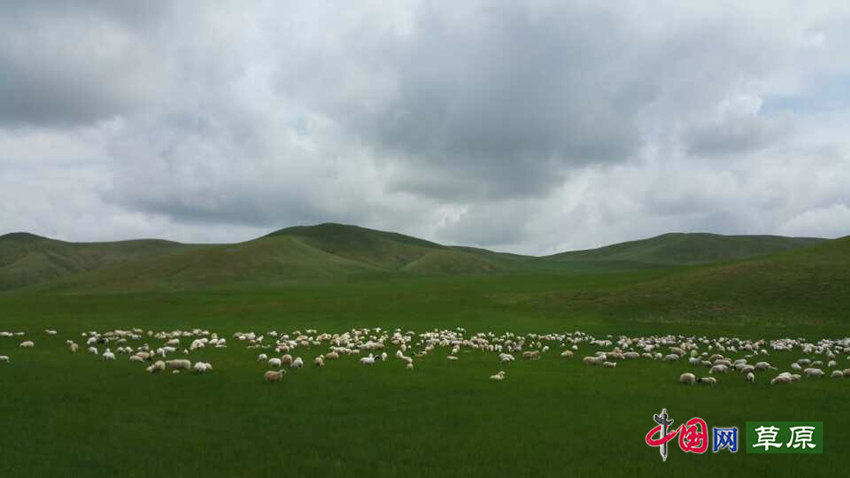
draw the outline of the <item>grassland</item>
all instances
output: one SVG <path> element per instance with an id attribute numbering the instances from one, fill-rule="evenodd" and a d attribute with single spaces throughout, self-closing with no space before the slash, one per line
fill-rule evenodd
<path id="1" fill-rule="evenodd" d="M 234 281 L 232 271 L 275 270 L 265 262 L 242 266 L 241 261 L 263 256 L 255 251 L 232 252 L 233 262 L 205 263 L 227 255 L 204 256 L 202 248 L 177 252 L 197 256 L 198 265 L 162 275 L 173 264 L 162 256 L 143 260 L 150 268 L 147 277 L 130 261 L 0 294 L 0 330 L 24 331 L 38 345 L 22 352 L 14 339 L 0 338 L 0 353 L 12 356 L 10 364 L 0 364 L 0 476 L 584 476 L 819 476 L 847 474 L 843 451 L 850 443 L 850 421 L 844 408 L 850 397 L 850 381 L 824 379 L 779 387 L 768 385 L 765 376 L 752 386 L 738 376 L 722 377 L 717 387 L 683 387 L 675 380 L 688 366 L 629 360 L 613 370 L 601 370 L 553 357 L 501 366 L 492 353 L 464 352 L 457 363 L 448 363 L 441 352 L 419 360 L 413 373 L 392 362 L 366 369 L 350 358 L 316 369 L 292 372 L 279 385 L 264 384 L 256 353 L 233 341 L 227 349 L 203 350 L 191 358 L 213 362 L 217 371 L 208 375 L 150 375 L 125 359 L 110 364 L 87 354 L 70 355 L 62 343 L 83 331 L 138 327 L 156 330 L 206 328 L 229 338 L 233 332 L 314 328 L 333 333 L 359 326 L 423 330 L 464 327 L 469 331 L 560 332 L 580 330 L 598 335 L 682 334 L 755 338 L 804 337 L 810 340 L 848 336 L 850 240 L 843 239 L 775 255 L 702 265 L 635 267 L 635 258 L 620 257 L 597 268 L 585 261 L 580 267 L 526 266 L 528 258 L 414 243 L 425 250 L 419 259 L 434 251 L 461 252 L 499 266 L 486 272 L 410 274 L 403 269 L 417 258 L 382 252 L 385 246 L 345 246 L 285 234 L 268 237 L 335 257 L 344 272 L 270 280 L 256 273 Z M 666 463 L 642 440 L 662 407 L 679 423 L 698 415 L 711 426 L 744 426 L 745 421 L 824 421 L 824 455 L 685 454 L 673 445 Z M 774 354 L 768 359 L 783 371 L 797 355 Z M 128 288 L 115 287 L 116 275 L 126 265 Z M 503 383 L 486 379 L 501 368 L 508 372 Z M 193 271 L 228 273 L 226 281 Z M 313 349 L 300 354 L 308 361 L 325 350 Z M 47 327 L 60 331 L 55 337 L 42 333 Z M 850 367 L 842 355 L 839 367 Z"/>

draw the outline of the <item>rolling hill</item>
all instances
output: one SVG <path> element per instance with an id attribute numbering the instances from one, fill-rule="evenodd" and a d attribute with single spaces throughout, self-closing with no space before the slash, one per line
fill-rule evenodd
<path id="1" fill-rule="evenodd" d="M 846 324 L 850 307 L 850 236 L 822 242 L 809 247 L 768 256 L 757 257 L 725 263 L 690 266 L 674 269 L 660 277 L 638 282 L 606 291 L 562 291 L 540 296 L 536 299 L 540 307 L 561 310 L 577 302 L 610 315 L 638 319 L 702 323 L 728 323 L 771 326 L 782 325 L 825 325 Z"/>
<path id="2" fill-rule="evenodd" d="M 766 236 L 723 236 L 708 234 L 672 234 L 585 251 L 570 252 L 539 258 L 466 247 L 447 246 L 397 233 L 380 231 L 349 225 L 328 223 L 312 226 L 289 227 L 247 242 L 234 244 L 190 245 L 158 240 L 142 240 L 107 243 L 68 243 L 23 233 L 8 234 L 0 238 L 0 291 L 31 287 L 68 290 L 134 290 L 155 288 L 188 289 L 199 287 L 262 286 L 291 281 L 341 279 L 352 276 L 382 274 L 425 275 L 474 274 L 512 271 L 588 273 L 619 272 L 734 260 L 797 249 L 818 243 L 819 239 Z"/>
<path id="3" fill-rule="evenodd" d="M 0 237 L 0 290 L 12 289 L 45 282 L 102 268 L 122 262 L 155 257 L 177 251 L 185 246 L 178 243 L 161 240 L 138 240 L 98 243 L 71 243 L 50 239 L 27 233 L 10 233 Z"/>
<path id="4" fill-rule="evenodd" d="M 818 238 L 802 238 L 762 235 L 746 235 L 728 236 L 704 233 L 670 233 L 651 238 L 621 243 L 590 250 L 574 251 L 547 256 L 542 260 L 564 262 L 613 261 L 649 264 L 674 265 L 686 265 L 735 260 L 780 253 L 816 244 L 825 240 Z"/>

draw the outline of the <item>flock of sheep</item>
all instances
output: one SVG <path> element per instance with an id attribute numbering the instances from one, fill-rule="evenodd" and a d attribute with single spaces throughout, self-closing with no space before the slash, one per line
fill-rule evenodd
<path id="1" fill-rule="evenodd" d="M 462 328 L 422 332 L 362 328 L 336 334 L 320 333 L 312 329 L 282 333 L 273 330 L 262 333 L 236 331 L 231 338 L 236 342 L 258 352 L 256 360 L 266 368 L 262 379 L 272 383 L 281 381 L 288 369 L 304 368 L 304 361 L 296 352 L 310 350 L 321 352 L 313 360 L 313 367 L 324 367 L 327 362 L 354 355 L 363 366 L 372 366 L 379 362 L 396 361 L 413 371 L 415 362 L 429 355 L 443 356 L 446 361 L 459 361 L 463 350 L 496 354 L 501 365 L 513 362 L 517 355 L 525 360 L 538 360 L 550 354 L 561 360 L 571 360 L 583 350 L 588 351 L 582 360 L 587 366 L 614 369 L 621 361 L 646 360 L 673 363 L 685 362 L 695 371 L 679 374 L 679 383 L 716 385 L 719 377 L 737 374 L 753 384 L 761 374 L 775 374 L 777 369 L 765 359 L 773 353 L 800 352 L 803 356 L 790 365 L 790 371 L 783 371 L 770 378 L 770 384 L 786 384 L 800 381 L 803 377 L 820 378 L 826 376 L 825 367 L 831 378 L 850 378 L 850 368 L 841 370 L 837 360 L 842 356 L 850 359 L 850 338 L 834 340 L 825 339 L 812 343 L 802 338 L 786 338 L 771 341 L 721 337 L 715 338 L 676 335 L 637 337 L 633 338 L 624 336 L 599 338 L 579 331 L 560 334 L 468 333 Z M 88 353 L 105 361 L 115 361 L 118 356 L 125 356 L 152 374 L 170 371 L 175 374 L 185 372 L 202 374 L 214 371 L 212 363 L 188 359 L 193 353 L 204 348 L 228 348 L 227 339 L 204 329 L 157 331 L 135 328 L 128 330 L 115 330 L 102 333 L 96 331 L 82 332 L 77 341 L 69 339 L 64 342 L 71 353 L 79 352 L 82 343 Z M 24 332 L 0 332 L 0 348 L 4 338 L 19 339 L 19 349 L 30 349 L 36 347 L 36 340 L 26 337 Z M 502 370 L 488 377 L 495 381 L 505 380 L 506 372 Z M 10 363 L 10 355 L 0 355 L 0 363 Z M 44 330 L 46 336 L 57 336 L 56 330 Z"/>

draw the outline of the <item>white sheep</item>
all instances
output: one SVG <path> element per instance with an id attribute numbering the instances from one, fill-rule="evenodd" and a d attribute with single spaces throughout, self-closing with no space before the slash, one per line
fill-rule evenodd
<path id="1" fill-rule="evenodd" d="M 807 368 L 804 370 L 804 374 L 808 377 L 814 377 L 821 378 L 824 376 L 824 372 L 820 369 L 816 368 Z"/>
<path id="2" fill-rule="evenodd" d="M 150 373 L 158 373 L 163 371 L 167 368 L 165 362 L 161 361 L 157 361 L 145 369 Z"/>
<path id="3" fill-rule="evenodd" d="M 324 358 L 321 356 L 319 356 L 314 359 L 314 366 L 318 367 L 322 367 L 326 364 L 324 364 Z"/>
<path id="4" fill-rule="evenodd" d="M 46 329 L 45 332 L 46 334 L 55 336 L 56 334 L 57 336 L 57 332 L 56 330 Z"/>
<path id="5" fill-rule="evenodd" d="M 408 363 L 407 362 L 406 369 L 409 370 L 413 370 L 414 368 L 414 366 L 412 362 Z"/>
<path id="6" fill-rule="evenodd" d="M 202 374 L 213 370 L 211 364 L 203 362 L 198 362 L 194 365 L 194 369 L 198 374 Z"/>
<path id="7" fill-rule="evenodd" d="M 290 365 L 290 368 L 302 368 L 303 366 L 303 361 L 301 357 L 296 357 L 292 362 Z"/>
<path id="8" fill-rule="evenodd" d="M 0 355 L 0 362 L 4 363 L 8 363 L 10 362 L 10 358 L 8 356 L 4 355 Z"/>
<path id="9" fill-rule="evenodd" d="M 612 369 L 615 368 L 616 368 L 617 364 L 616 362 L 610 362 L 606 361 L 604 362 L 603 363 L 603 367 Z"/>
<path id="10" fill-rule="evenodd" d="M 746 378 L 749 383 L 754 383 L 755 381 L 755 376 L 752 372 L 748 372 L 750 373 L 747 373 Z"/>
<path id="11" fill-rule="evenodd" d="M 572 358 L 574 354 L 573 353 L 573 352 L 569 350 L 564 350 L 560 355 L 561 357 L 566 358 Z"/>
<path id="12" fill-rule="evenodd" d="M 263 353 L 264 354 L 259 354 L 257 361 L 262 362 L 264 362 L 268 360 L 268 359 L 267 355 Z"/>
<path id="13" fill-rule="evenodd" d="M 20 348 L 33 348 L 35 344 L 34 343 L 33 341 L 25 341 L 20 344 Z"/>
<path id="14" fill-rule="evenodd" d="M 692 373 L 682 373 L 679 378 L 679 382 L 683 384 L 692 385 L 696 382 L 696 378 L 694 374 Z"/>
<path id="15" fill-rule="evenodd" d="M 192 366 L 191 361 L 184 359 L 178 359 L 166 361 L 166 365 L 170 368 L 177 370 L 191 370 Z"/>
<path id="16" fill-rule="evenodd" d="M 372 354 L 366 357 L 362 357 L 359 362 L 363 365 L 374 365 L 375 361 L 375 359 Z"/>
<path id="17" fill-rule="evenodd" d="M 266 382 L 278 382 L 282 380 L 283 376 L 286 372 L 284 369 L 279 371 L 266 371 L 264 374 L 264 378 Z"/>
<path id="18" fill-rule="evenodd" d="M 601 365 L 603 363 L 604 359 L 603 357 L 587 356 L 583 357 L 583 361 L 586 365 L 597 366 Z"/>
<path id="19" fill-rule="evenodd" d="M 505 372 L 503 371 L 501 371 L 494 375 L 491 375 L 490 378 L 491 380 L 502 381 L 505 377 Z"/>
<path id="20" fill-rule="evenodd" d="M 103 353 L 102 358 L 105 360 L 109 361 L 113 361 L 115 360 L 115 356 L 107 347 L 107 350 Z"/>
<path id="21" fill-rule="evenodd" d="M 704 383 L 712 386 L 717 384 L 717 382 L 716 378 L 712 377 L 702 377 L 697 380 L 698 383 Z"/>
<path id="22" fill-rule="evenodd" d="M 720 373 L 726 373 L 728 369 L 727 365 L 722 364 L 718 365 L 715 365 L 710 368 L 709 373 L 713 375 L 715 372 Z"/>
<path id="23" fill-rule="evenodd" d="M 273 357 L 275 358 L 268 359 L 268 366 L 278 368 L 282 367 L 283 363 L 283 362 L 281 358 Z"/>
<path id="24" fill-rule="evenodd" d="M 834 370 L 831 374 L 831 378 L 835 379 L 836 378 L 844 378 L 844 376 L 843 372 L 838 370 Z"/>
<path id="25" fill-rule="evenodd" d="M 88 353 L 94 355 L 99 355 L 98 349 L 97 348 L 92 346 L 88 348 Z"/>

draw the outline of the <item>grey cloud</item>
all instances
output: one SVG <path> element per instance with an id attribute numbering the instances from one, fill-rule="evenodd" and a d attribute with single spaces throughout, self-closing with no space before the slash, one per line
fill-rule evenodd
<path id="1" fill-rule="evenodd" d="M 592 246 L 679 230 L 748 233 L 803 231 L 810 235 L 840 234 L 850 172 L 846 101 L 840 88 L 850 69 L 842 53 L 850 47 L 832 6 L 703 4 L 658 8 L 626 2 L 610 5 L 581 2 L 390 2 L 338 4 L 314 2 L 247 4 L 240 2 L 55 2 L 4 2 L 0 14 L 0 231 L 27 229 L 71 239 L 153 236 L 210 241 L 245 239 L 271 229 L 297 223 L 337 221 L 410 233 L 442 241 L 537 253 Z M 827 108 L 811 108 L 823 78 L 835 79 Z M 789 107 L 771 107 L 771 98 L 782 98 Z"/>
<path id="2" fill-rule="evenodd" d="M 127 113 L 157 95 L 162 67 L 157 53 L 145 41 L 145 37 L 155 31 L 157 21 L 168 14 L 163 2 L 131 2 L 122 6 L 117 2 L 57 2 L 8 2 L 1 7 L 5 11 L 0 17 L 0 89 L 0 125 L 19 126 L 72 126 L 89 123 Z"/>
<path id="3" fill-rule="evenodd" d="M 316 52 L 326 57 L 300 65 L 307 71 L 282 71 L 282 91 L 292 96 L 306 92 L 305 100 L 378 148 L 378 153 L 388 155 L 414 169 L 426 169 L 422 182 L 409 175 L 401 177 L 394 187 L 450 199 L 538 196 L 546 194 L 559 181 L 564 169 L 599 162 L 624 162 L 642 142 L 634 116 L 641 105 L 652 97 L 652 88 L 631 65 L 628 25 L 610 14 L 572 6 L 547 10 L 545 15 L 534 16 L 530 10 L 512 3 L 501 2 L 476 9 L 469 22 L 452 19 L 437 4 L 425 4 L 415 14 L 413 32 L 402 36 L 380 31 L 376 36 L 344 38 L 356 46 L 345 52 L 357 56 L 353 72 L 347 69 L 352 59 L 337 60 L 337 50 Z M 339 93 L 302 86 L 302 81 L 324 84 L 323 79 L 369 74 L 360 70 L 364 63 L 375 68 L 373 76 L 387 90 L 364 99 L 359 88 Z M 480 188 L 434 188 L 430 179 L 436 176 L 452 182 L 459 178 L 479 183 Z M 605 35 L 593 35 L 595 29 L 605 30 Z M 338 69 L 327 70 L 327 64 L 337 65 Z"/>

